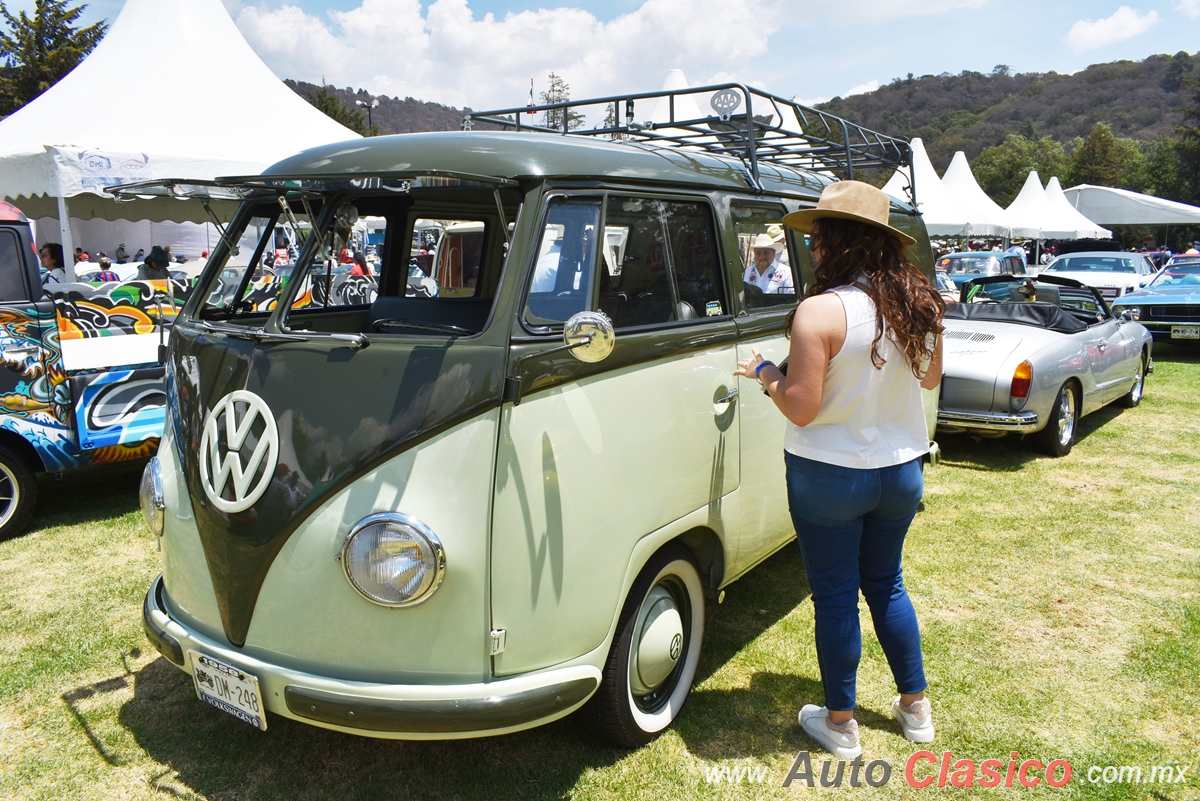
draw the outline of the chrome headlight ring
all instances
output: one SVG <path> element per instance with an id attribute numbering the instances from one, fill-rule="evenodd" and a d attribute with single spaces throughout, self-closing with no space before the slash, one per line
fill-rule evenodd
<path id="1" fill-rule="evenodd" d="M 426 524 L 417 518 L 403 513 L 389 512 L 368 516 L 355 525 L 346 537 L 339 557 L 347 580 L 356 591 L 372 603 L 392 608 L 410 607 L 424 602 L 437 590 L 444 578 L 446 562 L 444 549 L 436 536 Z"/>

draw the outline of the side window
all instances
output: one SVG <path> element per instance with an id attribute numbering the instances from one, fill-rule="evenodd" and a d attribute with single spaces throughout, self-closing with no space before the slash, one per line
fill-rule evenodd
<path id="1" fill-rule="evenodd" d="M 409 274 L 406 297 L 475 297 L 479 291 L 487 229 L 485 221 L 477 219 L 433 220 L 417 219 L 414 230 L 425 232 L 434 230 L 437 225 L 441 232 L 428 260 L 428 267 L 423 266 L 420 258 L 414 255 L 409 264 Z"/>
<path id="2" fill-rule="evenodd" d="M 0 302 L 10 302 L 28 300 L 24 277 L 24 266 L 21 256 L 19 239 L 10 231 L 0 230 Z"/>
<path id="3" fill-rule="evenodd" d="M 604 263 L 599 276 L 599 308 L 611 318 L 616 329 L 691 320 L 726 314 L 728 307 L 725 297 L 710 210 L 706 203 L 626 197 L 611 197 L 606 208 Z"/>
<path id="4" fill-rule="evenodd" d="M 533 272 L 525 313 L 525 321 L 538 325 L 565 321 L 575 313 L 591 308 L 592 280 L 597 264 L 597 241 L 601 204 L 598 198 L 571 199 L 554 197 L 551 203 L 534 258 Z M 609 276 L 612 266 L 606 258 L 599 291 L 605 293 L 604 278 Z"/>
<path id="5" fill-rule="evenodd" d="M 753 309 L 795 304 L 797 294 L 787 236 L 780 223 L 786 211 L 782 206 L 733 203 L 732 211 L 741 261 L 740 285 L 746 308 Z"/>

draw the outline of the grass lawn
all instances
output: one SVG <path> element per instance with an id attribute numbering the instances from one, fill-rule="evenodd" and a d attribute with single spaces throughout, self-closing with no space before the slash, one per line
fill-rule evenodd
<path id="1" fill-rule="evenodd" d="M 154 540 L 143 528 L 135 497 L 141 464 L 101 468 L 55 480 L 42 476 L 40 505 L 28 535 L 0 546 L 0 798 L 413 799 L 581 799 L 804 798 L 920 798 L 935 794 L 967 798 L 1200 799 L 1200 350 L 1160 345 L 1143 404 L 1135 410 L 1105 409 L 1081 421 L 1081 441 L 1066 459 L 1042 458 L 1014 439 L 981 441 L 946 436 L 943 465 L 927 472 L 926 509 L 912 526 L 905 575 L 920 617 L 938 735 L 933 751 L 952 751 L 954 760 L 1067 760 L 1075 772 L 1066 787 L 913 789 L 904 785 L 905 762 L 919 749 L 903 739 L 889 712 L 894 689 L 864 609 L 864 661 L 859 674 L 859 715 L 866 759 L 888 762 L 891 779 L 880 787 L 820 787 L 821 753 L 794 720 L 801 703 L 822 701 L 812 637 L 812 612 L 797 550 L 789 547 L 729 589 L 724 605 L 712 606 L 697 686 L 676 725 L 656 742 L 633 753 L 620 752 L 591 739 L 570 719 L 522 734 L 475 741 L 414 744 L 349 737 L 273 717 L 265 734 L 197 701 L 189 677 L 158 656 L 141 634 L 141 600 L 159 565 Z M 781 786 L 799 752 L 811 749 L 816 789 L 799 780 Z M 1164 765 L 1185 781 L 1149 783 L 1151 767 Z M 1142 784 L 1114 781 L 1121 767 L 1141 769 Z M 937 774 L 923 762 L 918 777 Z"/>

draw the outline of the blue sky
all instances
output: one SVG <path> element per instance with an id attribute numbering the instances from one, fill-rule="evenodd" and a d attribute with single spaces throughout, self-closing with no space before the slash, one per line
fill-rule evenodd
<path id="1" fill-rule="evenodd" d="M 477 108 L 524 104 L 532 77 L 540 92 L 551 70 L 569 82 L 573 98 L 660 89 L 667 70 L 680 67 L 693 85 L 737 80 L 807 103 L 866 90 L 905 76 L 990 70 L 1001 63 L 1019 72 L 1074 72 L 1091 64 L 1195 49 L 1200 42 L 1200 0 L 820 0 L 578 0 L 570 3 L 475 0 L 222 0 L 253 48 L 279 76 L 365 88 L 371 92 Z M 93 0 L 87 17 L 114 20 L 122 5 L 121 0 Z M 32 0 L 8 0 L 12 10 L 32 6 Z"/>

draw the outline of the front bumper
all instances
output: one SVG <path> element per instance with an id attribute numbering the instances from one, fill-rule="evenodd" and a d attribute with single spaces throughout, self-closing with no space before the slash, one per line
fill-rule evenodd
<path id="1" fill-rule="evenodd" d="M 166 612 L 164 583 L 161 574 L 153 583 L 144 602 L 144 625 L 150 642 L 178 668 L 187 671 L 186 651 L 191 648 L 236 666 L 258 678 L 267 711 L 302 722 L 353 734 L 394 739 L 454 739 L 502 734 L 528 728 L 560 718 L 582 705 L 600 684 L 601 672 L 592 664 L 549 669 L 486 683 L 446 685 L 394 685 L 341 680 L 293 670 L 247 656 L 240 650 L 188 630 Z"/>
<path id="2" fill-rule="evenodd" d="M 1030 433 L 1039 429 L 1039 418 L 1037 412 L 985 412 L 939 409 L 937 421 L 939 430 L 951 433 L 974 431 L 990 431 Z"/>

